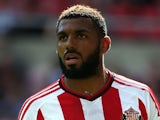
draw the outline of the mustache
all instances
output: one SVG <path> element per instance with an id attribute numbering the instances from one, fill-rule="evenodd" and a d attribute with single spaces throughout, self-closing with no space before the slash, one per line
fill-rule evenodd
<path id="1" fill-rule="evenodd" d="M 71 53 L 78 54 L 80 57 L 81 55 L 81 53 L 73 49 L 71 50 L 67 49 L 69 50 L 65 50 L 64 54 L 64 58 L 67 54 Z"/>

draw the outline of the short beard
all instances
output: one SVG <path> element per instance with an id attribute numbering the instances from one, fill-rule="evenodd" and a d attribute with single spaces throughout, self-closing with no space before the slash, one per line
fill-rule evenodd
<path id="1" fill-rule="evenodd" d="M 100 54 L 99 45 L 94 52 L 89 55 L 87 60 L 83 62 L 81 66 L 78 68 L 75 67 L 75 65 L 71 65 L 70 68 L 71 69 L 67 69 L 59 56 L 58 56 L 60 64 L 61 70 L 62 68 L 62 73 L 64 74 L 66 78 L 72 79 L 76 79 L 87 78 L 96 74 L 98 70 L 99 64 L 100 63 L 99 60 Z"/>

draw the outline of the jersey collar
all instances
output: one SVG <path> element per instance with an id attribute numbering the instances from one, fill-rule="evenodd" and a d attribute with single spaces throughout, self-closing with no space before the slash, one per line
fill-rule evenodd
<path id="1" fill-rule="evenodd" d="M 109 91 L 107 90 L 111 87 L 113 80 L 114 82 L 114 78 L 111 72 L 109 71 L 108 70 L 108 75 L 105 85 L 102 87 L 104 88 L 102 88 L 91 96 L 80 94 L 73 91 L 67 87 L 64 83 L 64 75 L 61 76 L 59 83 L 62 89 L 66 92 L 76 97 L 77 97 L 88 100 L 92 101 L 103 95 L 106 91 Z"/>

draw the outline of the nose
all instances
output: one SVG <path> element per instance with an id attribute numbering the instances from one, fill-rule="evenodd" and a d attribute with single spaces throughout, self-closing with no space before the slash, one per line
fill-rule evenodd
<path id="1" fill-rule="evenodd" d="M 73 48 L 77 47 L 76 46 L 76 40 L 73 35 L 69 35 L 71 36 L 68 36 L 68 38 L 66 42 L 66 46 L 68 49 Z"/>

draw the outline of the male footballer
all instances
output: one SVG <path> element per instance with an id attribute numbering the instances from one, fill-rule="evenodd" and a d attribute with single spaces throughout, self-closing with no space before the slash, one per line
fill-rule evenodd
<path id="1" fill-rule="evenodd" d="M 111 71 L 105 67 L 104 62 L 104 55 L 110 48 L 111 44 L 111 40 L 107 33 L 107 29 L 104 17 L 103 17 L 99 11 L 95 9 L 88 6 L 82 5 L 74 5 L 63 11 L 59 17 L 56 28 L 57 42 L 57 53 L 63 74 L 58 80 L 39 92 L 32 96 L 27 99 L 24 103 L 19 113 L 18 119 L 21 120 L 160 120 L 160 109 L 159 104 L 155 96 L 150 88 L 146 85 L 117 74 Z"/>

